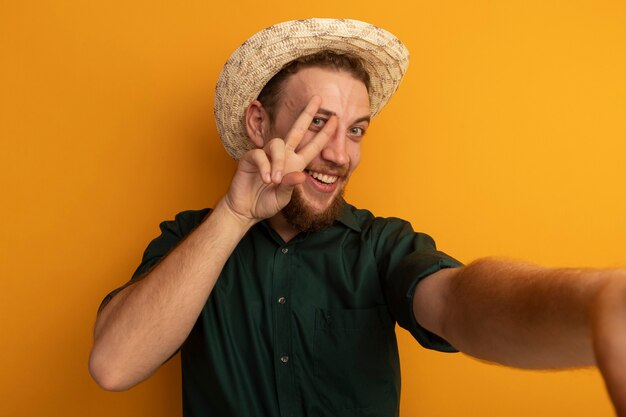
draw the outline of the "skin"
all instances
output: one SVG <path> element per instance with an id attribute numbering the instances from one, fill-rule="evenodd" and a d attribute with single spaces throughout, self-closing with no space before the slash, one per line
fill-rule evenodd
<path id="1" fill-rule="evenodd" d="M 227 193 L 218 203 L 210 216 L 143 279 L 118 293 L 100 313 L 95 325 L 94 344 L 90 358 L 90 371 L 97 384 L 108 390 L 125 390 L 149 377 L 185 340 L 210 294 L 224 264 L 248 229 L 265 218 L 286 242 L 299 232 L 282 217 L 281 211 L 297 188 L 314 214 L 325 210 L 340 193 L 360 161 L 360 143 L 369 123 L 369 102 L 365 86 L 347 73 L 308 67 L 287 79 L 277 110 L 276 122 L 273 126 L 260 102 L 252 102 L 246 113 L 246 125 L 249 137 L 258 147 L 242 156 Z M 413 307 L 416 320 L 427 329 L 441 336 L 463 352 L 483 360 L 521 368 L 540 369 L 566 368 L 599 365 L 618 416 L 626 416 L 626 270 L 594 270 L 552 269 L 496 259 L 482 259 L 461 268 L 444 269 L 419 282 L 414 294 Z M 330 185 L 321 185 L 310 176 L 311 171 L 339 177 Z"/>
<path id="2" fill-rule="evenodd" d="M 626 270 L 554 269 L 496 259 L 481 259 L 462 268 L 440 271 L 428 277 L 419 284 L 414 295 L 414 311 L 417 321 L 428 329 L 443 337 L 461 351 L 482 360 L 520 368 L 533 369 L 562 369 L 597 365 L 601 372 L 618 417 L 626 417 L 626 306 Z"/>

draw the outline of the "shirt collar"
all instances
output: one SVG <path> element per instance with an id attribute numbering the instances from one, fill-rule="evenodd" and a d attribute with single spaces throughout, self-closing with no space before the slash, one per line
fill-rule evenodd
<path id="1" fill-rule="evenodd" d="M 340 223 L 349 228 L 357 232 L 361 232 L 362 230 L 356 215 L 354 212 L 355 208 L 344 200 L 342 199 L 342 205 L 340 213 L 337 216 L 335 220 Z M 272 231 L 270 232 L 275 235 L 275 238 L 278 238 L 278 234 L 273 230 L 269 224 L 269 223 L 266 219 L 259 223 L 261 223 L 265 229 Z"/>
<path id="2" fill-rule="evenodd" d="M 337 216 L 336 220 L 353 230 L 357 232 L 361 232 L 361 228 L 359 224 L 358 220 L 353 210 L 355 208 L 349 204 L 345 200 L 341 200 L 343 201 L 341 213 Z"/>

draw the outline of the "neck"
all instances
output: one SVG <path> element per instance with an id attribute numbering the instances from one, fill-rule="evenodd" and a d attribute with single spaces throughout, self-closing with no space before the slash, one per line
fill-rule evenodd
<path id="1" fill-rule="evenodd" d="M 282 238 L 284 242 L 288 242 L 296 236 L 300 231 L 294 227 L 287 222 L 285 218 L 281 212 L 278 213 L 267 220 L 271 228 Z"/>

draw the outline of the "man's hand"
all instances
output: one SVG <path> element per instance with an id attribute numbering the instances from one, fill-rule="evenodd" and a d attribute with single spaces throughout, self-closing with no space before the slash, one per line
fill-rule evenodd
<path id="1" fill-rule="evenodd" d="M 305 182 L 306 175 L 303 171 L 312 160 L 317 156 L 334 133 L 337 127 L 337 117 L 332 115 L 323 128 L 307 143 L 301 143 L 309 128 L 310 124 L 321 104 L 321 97 L 313 96 L 292 127 L 285 138 L 275 138 L 268 141 L 262 149 L 255 149 L 248 152 L 240 159 L 238 167 L 224 200 L 230 211 L 246 222 L 255 222 L 274 216 L 290 201 L 293 190 L 296 185 Z"/>

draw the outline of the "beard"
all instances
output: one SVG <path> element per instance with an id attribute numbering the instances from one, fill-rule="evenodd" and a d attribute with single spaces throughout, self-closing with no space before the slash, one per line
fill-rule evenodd
<path id="1" fill-rule="evenodd" d="M 343 195 L 344 189 L 342 188 L 339 194 L 335 196 L 328 207 L 322 212 L 314 212 L 304 199 L 300 189 L 296 188 L 293 192 L 290 202 L 282 209 L 282 213 L 287 222 L 296 229 L 301 232 L 317 231 L 328 227 L 333 224 L 341 212 L 344 204 Z"/>

